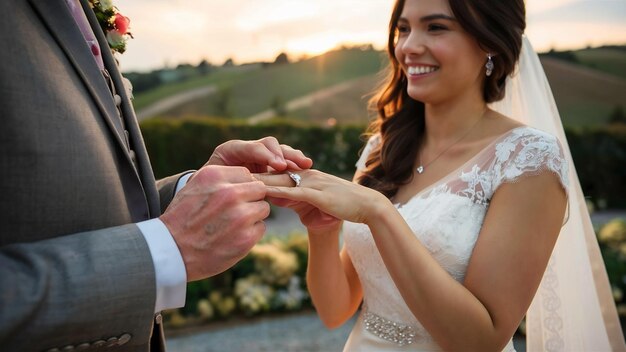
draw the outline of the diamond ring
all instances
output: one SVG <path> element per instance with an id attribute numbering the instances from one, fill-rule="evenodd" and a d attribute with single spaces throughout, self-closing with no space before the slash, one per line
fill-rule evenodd
<path id="1" fill-rule="evenodd" d="M 292 172 L 287 172 L 287 173 L 291 179 L 295 182 L 295 187 L 299 187 L 302 179 L 300 175 Z"/>

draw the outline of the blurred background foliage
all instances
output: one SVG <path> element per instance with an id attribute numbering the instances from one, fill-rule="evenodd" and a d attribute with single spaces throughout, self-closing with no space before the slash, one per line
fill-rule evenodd
<path id="1" fill-rule="evenodd" d="M 202 166 L 216 146 L 230 139 L 255 139 L 270 136 L 301 150 L 313 159 L 315 168 L 347 178 L 354 174 L 354 165 L 365 142 L 364 129 L 375 115 L 368 108 L 368 101 L 384 77 L 380 72 L 387 64 L 386 53 L 374 50 L 369 44 L 355 47 L 342 47 L 319 56 L 294 60 L 283 52 L 272 62 L 258 62 L 236 65 L 230 59 L 218 66 L 204 60 L 197 64 L 185 64 L 144 73 L 128 72 L 124 74 L 134 83 L 134 104 L 142 120 L 141 127 L 157 178 Z M 550 51 L 540 55 L 561 115 L 577 172 L 591 211 L 626 209 L 626 117 L 624 111 L 626 100 L 626 46 L 605 46 L 571 51 Z M 292 311 L 311 307 L 305 285 L 307 239 L 305 234 L 277 234 L 257 246 L 248 256 L 231 269 L 213 278 L 188 284 L 186 308 L 168 312 L 167 325 L 176 327 L 272 312 Z M 626 222 L 616 218 L 596 230 L 620 315 L 626 316 Z M 181 96 L 202 86 L 215 88 L 203 96 L 191 98 L 153 111 L 151 116 L 141 116 L 142 111 L 148 111 L 165 98 Z"/>

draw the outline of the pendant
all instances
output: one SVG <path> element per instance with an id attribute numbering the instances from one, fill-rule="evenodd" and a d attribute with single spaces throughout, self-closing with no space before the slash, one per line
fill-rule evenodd
<path id="1" fill-rule="evenodd" d="M 424 168 L 421 164 L 416 170 L 419 174 L 422 174 L 424 172 Z"/>

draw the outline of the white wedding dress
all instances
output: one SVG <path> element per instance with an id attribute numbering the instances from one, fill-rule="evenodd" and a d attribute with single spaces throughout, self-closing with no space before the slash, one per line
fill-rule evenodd
<path id="1" fill-rule="evenodd" d="M 420 241 L 447 272 L 458 281 L 462 282 L 492 196 L 501 184 L 518 181 L 522 178 L 549 171 L 556 175 L 567 193 L 568 165 L 561 145 L 555 137 L 534 128 L 523 126 L 511 130 L 497 138 L 480 152 L 456 170 L 414 196 L 406 204 L 395 204 L 398 210 Z M 406 305 L 386 268 L 378 251 L 369 229 L 366 225 L 346 222 L 343 229 L 344 243 L 360 279 L 363 289 L 363 307 L 343 351 L 437 351 L 441 350 Z M 369 153 L 379 140 L 379 135 L 370 139 L 357 165 L 357 169 L 363 169 Z M 515 351 L 511 340 L 504 351 Z"/>

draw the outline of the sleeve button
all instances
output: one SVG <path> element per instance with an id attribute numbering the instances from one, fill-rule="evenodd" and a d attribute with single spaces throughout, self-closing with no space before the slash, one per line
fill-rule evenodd
<path id="1" fill-rule="evenodd" d="M 127 333 L 124 334 L 119 337 L 117 344 L 120 346 L 123 345 L 127 343 L 131 340 L 131 335 Z"/>
<path id="2" fill-rule="evenodd" d="M 106 340 L 106 347 L 112 347 L 117 345 L 118 343 L 118 338 L 116 337 L 111 337 Z"/>

